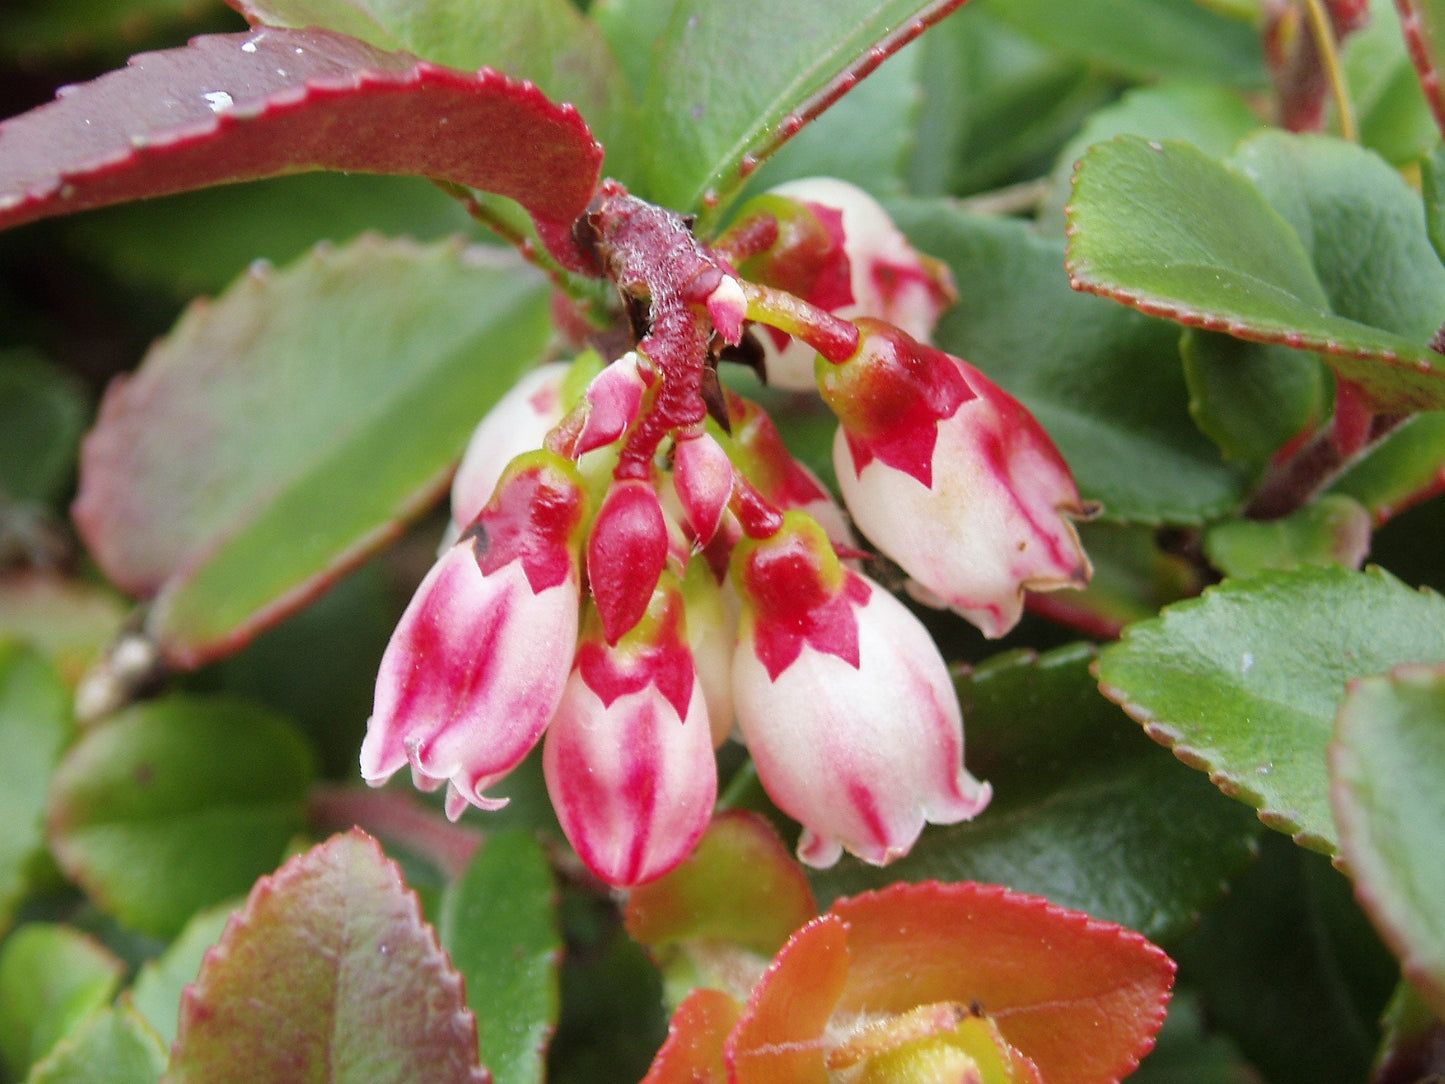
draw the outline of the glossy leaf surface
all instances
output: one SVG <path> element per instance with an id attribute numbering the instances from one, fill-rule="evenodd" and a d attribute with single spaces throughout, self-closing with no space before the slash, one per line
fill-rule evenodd
<path id="1" fill-rule="evenodd" d="M 1329 805 L 1325 753 L 1347 681 L 1414 661 L 1445 661 L 1445 601 L 1431 592 L 1416 592 L 1376 567 L 1360 573 L 1334 568 L 1268 573 L 1208 589 L 1201 598 L 1171 606 L 1158 618 L 1131 626 L 1119 642 L 1102 650 L 1098 670 L 1100 688 L 1186 763 L 1203 770 L 1224 792 L 1256 808 L 1265 824 L 1292 835 L 1304 846 L 1330 854 L 1337 849 L 1337 834 Z"/>
<path id="2" fill-rule="evenodd" d="M 1294 143 L 1303 177 L 1276 191 L 1297 198 L 1295 207 L 1276 208 L 1247 176 L 1182 143 L 1162 143 L 1124 136 L 1094 147 L 1079 165 L 1070 212 L 1069 272 L 1075 288 L 1105 295 L 1148 312 L 1255 341 L 1280 343 L 1321 353 L 1340 376 L 1362 386 L 1377 409 L 1410 410 L 1445 406 L 1445 366 L 1437 368 L 1413 300 L 1421 289 L 1445 296 L 1445 278 L 1437 262 L 1419 268 L 1407 291 L 1409 327 L 1358 270 L 1376 260 L 1385 262 L 1425 241 L 1423 213 L 1401 217 L 1410 198 L 1397 177 L 1384 183 L 1381 163 L 1361 151 L 1330 151 L 1328 157 L 1347 156 L 1342 176 L 1310 149 L 1319 143 Z M 1378 226 L 1364 234 L 1367 248 L 1338 249 L 1341 239 L 1325 235 L 1329 249 L 1314 246 L 1315 196 L 1323 205 L 1322 231 L 1333 209 L 1345 210 L 1350 198 L 1380 204 Z M 1341 188 L 1354 196 L 1340 200 Z"/>
<path id="3" fill-rule="evenodd" d="M 333 31 L 264 28 L 245 34 L 203 36 L 182 48 L 136 56 L 129 66 L 67 91 L 55 101 L 0 124 L 0 227 L 117 202 L 308 169 L 419 174 L 514 197 L 540 219 L 569 223 L 586 205 L 600 168 L 601 150 L 574 110 L 553 104 L 537 91 L 494 71 L 468 74 L 424 63 L 407 54 L 387 53 Z"/>
<path id="4" fill-rule="evenodd" d="M 971 824 L 928 828 L 908 856 L 881 870 L 850 861 L 814 876 L 814 884 L 825 898 L 882 887 L 896 880 L 973 880 L 1003 883 L 1139 931 L 1156 940 L 1179 937 L 1220 894 L 1224 885 L 1246 862 L 1258 831 L 1247 811 L 1234 809 L 1207 785 L 1139 738 L 1119 710 L 1095 693 L 1089 670 L 1094 651 L 1081 645 L 1038 656 L 1022 652 L 1001 655 L 957 680 L 965 721 L 967 766 L 996 789 L 990 809 Z"/>
<path id="5" fill-rule="evenodd" d="M 1440 862 L 1440 841 L 1445 830 L 1445 800 L 1438 782 L 1445 774 L 1445 669 L 1414 664 L 1352 682 L 1340 710 L 1331 758 L 1334 809 L 1339 826 L 1342 855 L 1356 883 L 1356 893 L 1401 959 L 1404 973 L 1438 1013 L 1445 1016 L 1445 866 Z"/>
<path id="6" fill-rule="evenodd" d="M 113 386 L 83 450 L 81 491 L 73 512 L 95 555 L 116 582 L 137 595 L 159 594 L 147 626 L 173 662 L 190 666 L 238 647 L 249 635 L 294 609 L 396 534 L 435 498 L 477 418 L 542 351 L 547 338 L 546 299 L 538 279 L 505 255 L 446 244 L 425 247 L 369 237 L 341 250 L 322 249 L 283 272 L 250 272 L 217 301 L 194 306 L 133 377 Z"/>
<path id="7" fill-rule="evenodd" d="M 542 846 L 527 832 L 515 829 L 491 835 L 461 877 L 449 886 L 443 898 L 439 921 L 440 941 L 464 979 L 468 1002 L 476 1017 L 482 1059 L 497 1084 L 524 1084 L 544 1078 L 545 1050 L 556 1024 L 559 1007 L 558 970 L 562 945 L 555 912 L 556 891 Z"/>
<path id="8" fill-rule="evenodd" d="M 52 782 L 47 822 L 52 847 L 63 868 L 103 907 L 134 928 L 162 936 L 175 935 L 196 910 L 246 892 L 258 875 L 274 867 L 291 837 L 303 827 L 303 801 L 314 770 L 311 755 L 291 725 L 269 711 L 233 699 L 175 696 L 132 706 L 90 732 L 67 753 Z"/>
<path id="9" fill-rule="evenodd" d="M 354 830 L 310 849 L 260 881 L 205 961 L 199 978 L 186 994 L 167 1081 L 178 1084 L 286 1079 L 359 1084 L 484 1084 L 488 1075 L 478 1066 L 475 1021 L 464 1000 L 462 978 L 451 967 L 399 871 L 366 834 Z"/>

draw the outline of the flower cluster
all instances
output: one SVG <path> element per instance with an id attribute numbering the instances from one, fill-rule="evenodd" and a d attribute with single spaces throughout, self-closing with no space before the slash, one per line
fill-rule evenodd
<path id="1" fill-rule="evenodd" d="M 717 361 L 761 356 L 769 379 L 796 387 L 798 344 L 808 350 L 810 377 L 840 421 L 836 450 L 839 481 L 854 522 L 911 577 L 917 597 L 953 607 L 995 637 L 1019 619 L 1024 590 L 1083 585 L 1090 569 L 1067 517 L 1085 512 L 1067 467 L 1030 414 L 971 367 L 923 342 L 952 290 L 944 269 L 913 251 L 869 196 L 833 181 L 762 197 L 711 247 L 696 240 L 688 222 L 605 184 L 575 233 L 579 252 L 619 288 L 635 346 L 607 364 L 593 350 L 530 375 L 479 425 L 454 482 L 450 539 L 404 614 L 383 659 L 361 767 L 374 785 L 408 765 L 419 788 L 448 787 L 447 814 L 505 803 L 488 792 L 541 740 L 548 788 L 563 828 L 585 863 L 609 884 L 635 885 L 665 874 L 689 853 L 709 822 L 717 788 L 714 748 L 733 734 L 746 743 L 765 790 L 803 829 L 798 854 L 812 865 L 832 864 L 844 849 L 880 865 L 908 851 L 925 822 L 952 823 L 978 814 L 991 792 L 964 769 L 962 719 L 946 665 L 922 624 L 891 594 L 839 557 L 857 554 L 848 520 L 817 479 L 788 453 L 765 411 L 717 382 Z"/>

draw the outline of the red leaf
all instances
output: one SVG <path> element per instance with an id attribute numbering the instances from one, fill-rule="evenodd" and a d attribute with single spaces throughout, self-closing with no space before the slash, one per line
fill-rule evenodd
<path id="1" fill-rule="evenodd" d="M 408 54 L 384 52 L 348 36 L 315 28 L 300 31 L 265 27 L 244 34 L 201 36 L 182 48 L 137 55 L 127 67 L 60 92 L 57 100 L 0 124 L 0 229 L 48 216 L 218 184 L 313 169 L 422 175 L 513 197 L 542 222 L 568 223 L 584 210 L 600 172 L 602 149 L 572 106 L 554 104 L 533 86 L 489 69 L 470 74 L 423 62 Z"/>
<path id="2" fill-rule="evenodd" d="M 828 914 L 846 922 L 852 963 L 838 1012 L 903 1013 L 918 1005 L 939 1002 L 977 1003 L 994 1020 L 1007 1041 L 1035 1063 L 1048 1084 L 1111 1084 L 1132 1070 L 1148 1050 L 1163 1019 L 1174 972 L 1173 961 L 1140 934 L 992 884 L 897 884 L 884 890 L 838 901 Z"/>
<path id="3" fill-rule="evenodd" d="M 198 979 L 184 994 L 178 1034 L 167 1078 L 172 1084 L 302 1080 L 365 1079 L 383 1084 L 484 1084 L 491 1076 L 479 1066 L 475 1019 L 465 1003 L 460 974 L 453 970 L 399 872 L 370 837 L 354 829 L 308 851 L 258 882 L 244 908 L 231 919 L 219 943 L 207 952 Z"/>

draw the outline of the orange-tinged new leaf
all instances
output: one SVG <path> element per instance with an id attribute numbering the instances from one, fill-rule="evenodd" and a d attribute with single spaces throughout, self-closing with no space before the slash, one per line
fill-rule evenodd
<path id="1" fill-rule="evenodd" d="M 790 939 L 754 989 L 751 1000 L 725 1046 L 725 1059 L 735 1084 L 827 1084 L 828 1076 L 825 1064 L 824 1032 L 849 975 L 849 930 L 842 920 L 826 914 L 805 925 Z"/>
<path id="2" fill-rule="evenodd" d="M 1139 934 L 1032 897 L 981 883 L 899 885 L 837 902 L 827 915 L 846 922 L 852 965 L 837 1008 L 839 1012 L 903 1013 L 918 1005 L 945 1001 L 976 1004 L 996 1021 L 1006 1040 L 1033 1061 L 1049 1084 L 1112 1084 L 1134 1069 L 1162 1023 L 1175 968 L 1165 953 Z"/>
<path id="3" fill-rule="evenodd" d="M 725 1044 L 744 1007 L 727 993 L 707 988 L 700 988 L 693 991 L 678 1007 L 669 1026 L 669 1033 L 642 1084 L 727 1084 L 728 1079 L 724 1056 Z"/>

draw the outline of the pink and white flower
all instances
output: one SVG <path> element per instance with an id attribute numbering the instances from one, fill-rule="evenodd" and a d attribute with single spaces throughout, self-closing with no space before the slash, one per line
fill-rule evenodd
<path id="1" fill-rule="evenodd" d="M 757 205 L 774 209 L 779 219 L 780 241 L 767 253 L 743 264 L 744 271 L 764 274 L 762 279 L 842 318 L 873 317 L 893 323 L 921 341 L 928 341 L 941 314 L 956 299 L 950 274 L 943 264 L 916 251 L 877 201 L 863 189 L 833 178 L 808 178 L 787 183 L 770 191 Z M 813 390 L 815 349 L 770 328 L 760 334 L 765 353 L 764 367 L 769 385 L 791 390 Z M 791 201 L 798 210 L 779 209 L 780 201 Z"/>
<path id="2" fill-rule="evenodd" d="M 530 371 L 487 412 L 472 434 L 453 480 L 451 492 L 452 527 L 448 541 L 454 540 L 467 525 L 473 522 L 491 497 L 508 463 L 516 456 L 541 447 L 548 431 L 560 421 L 570 405 L 565 400 L 564 387 L 571 366 L 566 362 L 554 362 Z"/>
<path id="3" fill-rule="evenodd" d="M 595 614 L 577 652 L 575 665 L 544 743 L 543 762 L 548 788 L 564 832 L 588 867 L 610 885 L 631 886 L 662 876 L 689 854 L 709 822 L 716 793 L 716 770 L 706 704 L 686 636 L 682 591 L 670 572 L 659 583 L 645 617 L 615 645 L 610 647 Z"/>
<path id="4" fill-rule="evenodd" d="M 1046 591 L 1085 585 L 1092 571 L 1070 518 L 1088 515 L 1066 463 L 1040 425 L 1023 406 L 964 361 L 917 342 L 896 329 L 874 321 L 859 320 L 863 335 L 857 355 L 840 365 L 819 364 L 820 389 L 841 422 L 833 450 L 839 485 L 859 530 L 908 572 L 919 601 L 952 607 L 992 638 L 1008 633 L 1022 614 L 1024 590 Z"/>
<path id="5" fill-rule="evenodd" d="M 461 538 L 443 554 L 423 580 L 395 630 L 381 661 L 373 711 L 360 755 L 362 776 L 375 787 L 409 763 L 416 786 L 427 791 L 448 783 L 447 814 L 455 820 L 469 803 L 492 810 L 506 803 L 483 793 L 514 768 L 537 742 L 561 699 L 576 647 L 580 602 L 580 530 L 585 514 L 585 494 L 574 466 L 563 459 L 540 451 L 513 461 L 491 500 Z"/>
<path id="6" fill-rule="evenodd" d="M 924 626 L 894 596 L 839 563 L 820 526 L 806 517 L 790 512 L 781 531 L 769 539 L 742 541 L 734 556 L 734 578 L 743 602 L 742 629 L 732 671 L 738 721 L 764 788 L 781 809 L 804 826 L 798 856 L 811 866 L 831 866 L 845 849 L 874 864 L 885 864 L 910 850 L 925 822 L 952 823 L 973 817 L 987 805 L 992 791 L 963 769 L 962 715 L 945 665 Z"/>

